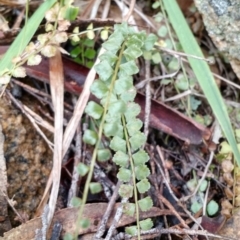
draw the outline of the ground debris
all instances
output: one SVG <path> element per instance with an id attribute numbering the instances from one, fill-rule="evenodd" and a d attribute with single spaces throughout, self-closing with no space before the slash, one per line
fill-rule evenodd
<path id="1" fill-rule="evenodd" d="M 40 135 L 38 135 L 36 131 L 32 126 L 28 119 L 4 97 L 0 99 L 0 123 L 3 129 L 3 133 L 5 137 L 4 148 L 4 155 L 6 160 L 8 183 L 8 197 L 13 199 L 18 203 L 14 206 L 19 212 L 26 216 L 32 217 L 37 206 L 40 201 L 42 195 L 52 166 L 52 154 L 48 147 Z M 14 214 L 12 214 L 12 219 L 14 218 Z"/>

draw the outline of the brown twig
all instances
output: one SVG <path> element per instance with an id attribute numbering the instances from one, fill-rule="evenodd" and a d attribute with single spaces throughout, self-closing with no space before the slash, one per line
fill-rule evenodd
<path id="1" fill-rule="evenodd" d="M 156 179 L 156 174 L 154 161 L 152 161 L 150 162 L 153 176 L 154 176 L 153 179 L 154 186 L 157 194 L 155 195 L 161 194 L 160 192 L 159 194 L 159 189 Z M 168 224 L 167 219 L 165 214 L 163 217 L 164 219 L 165 227 L 168 228 Z M 164 209 L 163 202 L 161 201 L 159 201 L 160 208 L 163 209 Z M 172 235 L 168 234 L 168 238 L 171 240 L 171 236 Z M 151 147 L 151 152 L 153 152 L 153 147 Z M 162 189 L 162 186 L 161 187 Z"/>
<path id="2" fill-rule="evenodd" d="M 94 65 L 89 72 L 89 73 L 86 79 L 83 90 L 78 100 L 74 109 L 73 115 L 68 124 L 65 131 L 63 141 L 63 156 L 64 156 L 73 138 L 75 131 L 84 111 L 86 105 L 88 101 L 90 94 L 90 88 L 94 80 L 95 80 L 96 72 L 93 67 L 99 63 L 99 59 L 98 57 Z M 105 51 L 102 47 L 99 53 L 99 57 Z"/>
<path id="3" fill-rule="evenodd" d="M 235 238 L 233 238 L 216 235 L 208 232 L 204 230 L 200 230 L 182 229 L 174 229 L 170 228 L 168 229 L 158 228 L 154 228 L 148 231 L 141 231 L 142 236 L 149 234 L 154 234 L 155 236 L 155 237 L 163 235 L 161 234 L 165 234 L 169 233 L 171 234 L 188 235 L 198 235 L 212 237 L 219 239 L 232 240 L 238 240 Z M 136 239 L 135 235 L 134 237 L 128 238 L 131 239 Z"/>
<path id="4" fill-rule="evenodd" d="M 25 12 L 25 8 L 23 8 L 20 12 L 20 13 L 17 17 L 12 27 L 12 29 L 19 29 L 22 21 L 24 17 Z"/>
<path id="5" fill-rule="evenodd" d="M 69 191 L 68 195 L 68 199 L 67 206 L 72 208 L 71 201 L 72 198 L 77 196 L 78 185 L 79 179 L 79 174 L 77 170 L 77 166 L 79 163 L 81 159 L 82 143 L 82 133 L 79 125 L 77 128 L 76 132 L 75 141 L 75 150 L 74 161 L 74 165 L 73 169 L 71 185 Z"/>
<path id="6" fill-rule="evenodd" d="M 164 183 L 166 184 L 166 188 L 167 187 L 169 192 L 173 198 L 178 204 L 193 221 L 202 229 L 203 229 L 199 223 L 198 225 L 198 223 L 191 214 L 183 205 L 178 199 L 173 192 L 169 184 L 169 183 L 166 178 L 163 171 L 161 166 L 160 165 L 157 160 L 154 159 L 156 164 L 158 167 L 164 179 Z"/>
<path id="7" fill-rule="evenodd" d="M 134 9 L 135 3 L 136 5 L 136 0 L 131 0 L 129 8 L 129 10 L 126 16 L 124 16 L 123 21 L 126 21 L 127 22 L 132 14 Z"/>
<path id="8" fill-rule="evenodd" d="M 151 99 L 150 84 L 148 81 L 145 87 L 145 109 L 144 126 L 144 133 L 146 137 L 148 137 L 149 127 L 149 122 L 151 110 Z M 145 78 L 148 79 L 150 78 L 150 62 L 151 61 L 147 60 L 145 62 Z"/>
<path id="9" fill-rule="evenodd" d="M 193 193 L 188 196 L 182 198 L 181 201 L 186 201 L 188 200 L 196 194 L 203 181 L 206 177 L 206 175 L 212 162 L 214 156 L 214 152 L 212 151 L 211 150 L 207 166 L 205 167 L 204 172 L 200 180 L 199 182 L 198 180 L 198 184 Z"/>
<path id="10" fill-rule="evenodd" d="M 30 86 L 13 78 L 10 80 L 16 84 L 16 85 L 20 86 L 27 92 L 38 99 L 40 101 L 46 103 L 50 105 L 52 104 L 51 101 L 51 96 L 48 94 L 44 92 Z M 64 103 L 64 107 L 67 108 L 72 111 L 73 109 L 73 107 L 69 104 L 65 102 Z M 43 97 L 40 97 L 41 96 Z"/>
<path id="11" fill-rule="evenodd" d="M 105 231 L 107 223 L 112 211 L 114 205 L 116 201 L 118 196 L 118 192 L 119 188 L 122 183 L 119 180 L 116 186 L 112 196 L 109 202 L 105 213 L 103 217 L 97 232 L 96 231 L 95 238 L 98 239 L 102 237 Z"/>
<path id="12" fill-rule="evenodd" d="M 127 198 L 123 198 L 121 201 L 121 206 L 119 206 L 114 217 L 114 219 L 109 229 L 106 238 L 105 236 L 105 240 L 109 240 L 112 239 L 113 232 L 114 232 L 118 223 L 119 222 L 123 212 L 123 205 L 125 202 L 126 204 L 128 200 Z"/>
<path id="13" fill-rule="evenodd" d="M 178 219 L 183 226 L 188 229 L 189 229 L 189 227 L 182 218 L 172 205 L 168 200 L 161 195 L 162 194 L 157 193 L 158 198 L 169 208 Z"/>
<path id="14" fill-rule="evenodd" d="M 0 188 L 1 194 L 2 195 L 3 195 L 7 201 L 9 205 L 17 216 L 19 220 L 21 223 L 25 223 L 26 221 L 16 209 L 14 206 L 14 201 L 13 199 L 9 199 L 9 198 L 6 193 L 4 190 L 3 192 Z"/>

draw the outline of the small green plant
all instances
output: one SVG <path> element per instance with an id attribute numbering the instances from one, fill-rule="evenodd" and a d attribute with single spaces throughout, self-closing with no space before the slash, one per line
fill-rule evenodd
<path id="1" fill-rule="evenodd" d="M 7 52 L 1 60 L 0 65 L 0 84 L 8 84 L 10 80 L 11 76 L 18 77 L 25 77 L 26 73 L 25 68 L 21 66 L 25 63 L 31 66 L 40 64 L 42 58 L 40 52 L 43 56 L 50 57 L 54 56 L 58 47 L 62 52 L 66 53 L 66 51 L 61 48 L 60 44 L 68 40 L 68 35 L 66 31 L 70 25 L 70 21 L 76 19 L 78 12 L 78 8 L 72 6 L 73 0 L 68 0 L 55 3 L 56 1 L 52 0 L 42 4 L 36 12 L 31 18 Z M 45 13 L 46 22 L 45 27 L 46 33 L 38 35 L 36 43 L 30 41 L 36 29 L 40 24 L 40 23 Z"/>
<path id="2" fill-rule="evenodd" d="M 74 46 L 70 53 L 71 57 L 78 63 L 86 66 L 90 68 L 93 66 L 95 58 L 97 54 L 96 50 L 94 49 L 95 41 L 86 37 L 77 42 L 77 43 L 72 41 L 73 46 Z"/>
<path id="3" fill-rule="evenodd" d="M 73 48 L 70 52 L 71 57 L 78 63 L 90 68 L 94 65 L 95 59 L 97 55 L 95 40 L 96 41 L 95 35 L 95 31 L 100 31 L 100 37 L 103 41 L 107 39 L 109 34 L 109 27 L 105 27 L 93 28 L 93 24 L 91 23 L 87 28 L 85 31 L 79 32 L 79 27 L 75 27 L 72 34 L 69 37 L 70 41 L 71 39 L 71 44 Z"/>
<path id="4" fill-rule="evenodd" d="M 201 184 L 199 188 L 197 193 L 191 198 L 191 208 L 190 206 L 191 211 L 195 214 L 196 213 L 203 207 L 205 196 L 205 192 L 209 183 L 206 179 L 204 179 Z M 211 200 L 207 205 L 207 214 L 210 216 L 212 216 L 216 214 L 219 209 L 219 205 L 213 200 Z M 194 191 L 198 185 L 198 180 L 195 171 L 193 171 L 193 178 L 188 181 L 187 184 L 188 189 L 192 192 L 194 192 Z"/>
<path id="5" fill-rule="evenodd" d="M 133 84 L 133 79 L 132 75 L 137 74 L 139 70 L 135 62 L 135 60 L 143 54 L 143 51 L 148 51 L 152 49 L 157 38 L 152 34 L 147 36 L 145 32 L 141 32 L 137 33 L 125 23 L 114 26 L 114 32 L 102 46 L 106 51 L 100 57 L 100 63 L 96 65 L 95 69 L 100 79 L 95 80 L 91 88 L 91 92 L 99 99 L 100 103 L 90 101 L 87 105 L 85 111 L 93 120 L 99 122 L 99 129 L 97 133 L 91 129 L 86 130 L 82 139 L 87 143 L 95 146 L 81 203 L 76 229 L 80 226 L 83 227 L 80 222 L 84 206 L 86 202 L 88 191 L 98 192 L 102 188 L 91 182 L 94 166 L 96 161 L 108 160 L 111 156 L 109 149 L 113 150 L 113 162 L 120 167 L 117 177 L 122 183 L 119 190 L 119 195 L 124 199 L 129 199 L 133 197 L 135 204 L 129 202 L 125 203 L 123 208 L 125 213 L 132 216 L 136 215 L 137 226 L 133 226 L 126 228 L 126 232 L 133 235 L 137 234 L 140 240 L 140 229 L 145 230 L 150 229 L 153 225 L 150 219 L 139 221 L 139 209 L 146 211 L 151 208 L 153 204 L 151 198 L 148 196 L 138 200 L 138 193 L 143 194 L 149 190 L 150 184 L 147 178 L 151 172 L 146 164 L 150 158 L 147 153 L 143 148 L 146 141 L 146 136 L 141 132 L 142 122 L 137 117 L 141 110 L 139 105 L 134 102 L 136 94 L 136 90 Z M 109 139 L 109 144 L 108 148 L 103 148 L 101 141 L 103 135 Z M 78 172 L 83 172 L 80 168 L 87 169 L 81 165 Z"/>

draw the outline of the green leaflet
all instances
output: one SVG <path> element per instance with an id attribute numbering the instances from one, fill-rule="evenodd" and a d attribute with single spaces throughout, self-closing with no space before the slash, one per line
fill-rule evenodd
<path id="1" fill-rule="evenodd" d="M 83 141 L 88 144 L 93 145 L 95 145 L 97 141 L 98 137 L 97 138 L 97 133 L 91 130 L 86 130 L 83 137 Z"/>
<path id="2" fill-rule="evenodd" d="M 110 148 L 115 151 L 118 152 L 116 151 L 121 151 L 125 153 L 126 153 L 126 140 L 123 139 L 117 136 L 114 136 L 110 143 Z"/>
<path id="3" fill-rule="evenodd" d="M 126 153 L 119 151 L 117 151 L 114 156 L 113 158 L 113 162 L 114 162 L 118 165 L 124 167 L 126 167 L 128 165 L 129 161 L 129 157 Z"/>
<path id="4" fill-rule="evenodd" d="M 102 187 L 100 183 L 96 182 L 92 182 L 92 184 L 91 182 L 89 187 L 92 194 L 98 193 L 102 191 Z"/>
<path id="5" fill-rule="evenodd" d="M 123 212 L 126 214 L 130 216 L 134 216 L 135 210 L 136 209 L 135 204 L 131 203 L 127 203 L 123 204 Z"/>
<path id="6" fill-rule="evenodd" d="M 135 168 L 136 176 L 137 179 L 140 180 L 144 179 L 150 175 L 150 171 L 148 167 L 147 166 L 143 164 L 144 165 L 139 165 Z"/>
<path id="7" fill-rule="evenodd" d="M 131 46 L 129 46 L 123 53 L 126 58 L 128 61 L 133 60 L 134 60 L 142 55 L 142 50 L 135 45 Z"/>
<path id="8" fill-rule="evenodd" d="M 140 150 L 134 154 L 132 156 L 134 161 L 134 165 L 137 166 L 145 164 L 149 159 L 149 155 L 145 152 L 147 151 L 145 151 L 141 149 L 142 150 Z"/>
<path id="9" fill-rule="evenodd" d="M 146 141 L 146 136 L 141 132 L 140 131 L 136 132 L 133 136 L 130 137 L 129 141 L 131 145 L 132 150 L 134 151 L 138 149 L 142 146 L 143 146 Z"/>
<path id="10" fill-rule="evenodd" d="M 95 69 L 99 76 L 102 81 L 105 81 L 109 79 L 113 73 L 113 70 L 110 63 L 106 60 L 104 60 L 99 63 L 99 64 L 95 66 Z"/>
<path id="11" fill-rule="evenodd" d="M 143 179 L 137 183 L 137 186 L 139 193 L 143 193 L 147 192 L 150 188 L 150 184 L 148 180 L 146 179 L 147 178 Z"/>
<path id="12" fill-rule="evenodd" d="M 138 226 L 133 226 L 129 227 L 126 227 L 125 230 L 126 233 L 133 236 L 134 235 L 136 235 L 138 230 L 137 227 Z"/>
<path id="13" fill-rule="evenodd" d="M 108 88 L 104 82 L 100 80 L 95 80 L 92 85 L 91 87 L 91 91 L 93 94 L 94 95 L 98 98 L 100 99 L 107 95 L 108 89 Z"/>
<path id="14" fill-rule="evenodd" d="M 119 189 L 119 195 L 123 198 L 131 198 L 133 195 L 133 186 L 128 184 L 122 184 Z"/>
<path id="15" fill-rule="evenodd" d="M 144 47 L 146 50 L 147 51 L 151 50 L 153 47 L 155 43 L 158 39 L 155 34 L 150 33 L 147 37 L 144 43 Z"/>
<path id="16" fill-rule="evenodd" d="M 152 199 L 148 196 L 148 197 L 142 199 L 138 201 L 139 206 L 142 211 L 146 211 L 150 209 L 153 205 Z"/>
<path id="17" fill-rule="evenodd" d="M 135 134 L 142 128 L 143 124 L 141 120 L 137 118 L 135 118 L 133 119 L 129 121 L 128 121 L 127 125 L 127 129 L 130 136 L 133 136 Z"/>
<path id="18" fill-rule="evenodd" d="M 124 182 L 130 182 L 131 176 L 131 170 L 126 168 L 120 168 L 118 173 L 117 175 L 118 179 Z"/>
<path id="19" fill-rule="evenodd" d="M 131 61 L 121 64 L 120 67 L 121 72 L 120 73 L 121 75 L 126 76 L 132 75 L 138 73 L 139 70 L 134 60 L 131 60 Z"/>
<path id="20" fill-rule="evenodd" d="M 127 109 L 125 113 L 125 117 L 126 117 L 128 123 L 131 120 L 135 119 L 136 116 L 140 113 L 141 109 L 139 105 L 133 102 L 129 102 L 131 103 L 128 103 L 128 105 Z"/>
<path id="21" fill-rule="evenodd" d="M 101 116 L 103 112 L 103 110 L 102 106 L 101 106 L 98 104 L 92 101 L 90 101 L 89 103 L 88 101 L 87 107 L 86 105 L 85 111 L 87 114 L 95 119 L 99 119 Z"/>
<path id="22" fill-rule="evenodd" d="M 109 149 L 99 149 L 97 153 L 97 157 L 98 161 L 103 162 L 109 160 L 111 157 L 111 153 Z"/>
<path id="23" fill-rule="evenodd" d="M 118 59 L 118 57 L 112 52 L 109 51 L 104 53 L 98 58 L 102 61 L 105 60 L 109 62 L 112 67 Z"/>
<path id="24" fill-rule="evenodd" d="M 77 171 L 80 176 L 85 176 L 89 170 L 89 167 L 86 165 L 82 163 L 79 163 L 77 166 Z"/>
<path id="25" fill-rule="evenodd" d="M 140 226 L 143 231 L 145 231 L 149 230 L 153 227 L 153 223 L 151 219 L 149 218 L 141 221 L 140 222 Z"/>

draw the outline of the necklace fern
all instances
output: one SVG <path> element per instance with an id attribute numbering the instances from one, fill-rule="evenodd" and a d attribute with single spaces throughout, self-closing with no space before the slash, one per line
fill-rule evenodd
<path id="1" fill-rule="evenodd" d="M 153 205 L 150 197 L 148 196 L 138 201 L 138 193 L 144 194 L 149 190 L 150 184 L 147 178 L 150 172 L 146 164 L 149 159 L 149 155 L 142 149 L 146 141 L 146 137 L 140 130 L 143 124 L 137 117 L 141 110 L 140 106 L 133 101 L 136 95 L 136 90 L 133 84 L 133 75 L 140 71 L 134 61 L 146 51 L 151 50 L 157 38 L 153 35 L 148 35 L 144 32 L 136 32 L 125 23 L 114 25 L 114 32 L 102 46 L 107 51 L 100 56 L 100 62 L 95 68 L 99 78 L 93 84 L 90 91 L 100 100 L 100 104 L 90 101 L 85 110 L 88 115 L 94 119 L 100 122 L 98 133 L 89 129 L 85 131 L 83 138 L 85 142 L 95 146 L 88 175 L 88 181 L 86 182 L 84 194 L 87 195 L 89 187 L 91 191 L 91 181 L 93 169 L 96 160 L 108 160 L 111 156 L 109 149 L 101 147 L 101 138 L 103 134 L 110 139 L 109 146 L 114 152 L 113 162 L 119 166 L 119 170 L 117 177 L 122 183 L 119 190 L 119 195 L 124 199 L 128 199 L 134 196 L 135 204 L 131 203 L 124 203 L 124 213 L 132 216 L 136 215 L 137 226 L 132 226 L 125 229 L 127 233 L 133 235 L 138 234 L 140 239 L 140 230 L 149 230 L 152 226 L 152 221 L 148 219 L 139 222 L 139 208 L 143 211 L 149 210 Z M 82 207 L 85 204 L 87 196 L 83 197 Z"/>

